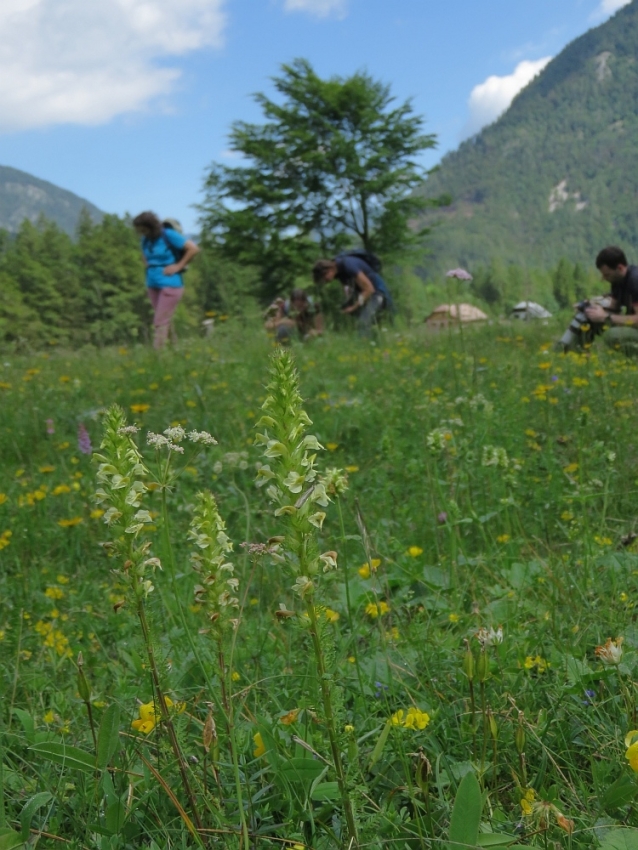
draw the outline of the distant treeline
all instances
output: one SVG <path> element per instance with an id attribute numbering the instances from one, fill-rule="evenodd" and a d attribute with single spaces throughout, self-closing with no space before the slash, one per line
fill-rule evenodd
<path id="1" fill-rule="evenodd" d="M 151 316 L 145 290 L 144 275 L 138 240 L 128 220 L 107 214 L 98 225 L 87 216 L 82 217 L 74 240 L 44 217 L 35 224 L 25 220 L 16 236 L 0 230 L 0 343 L 16 347 L 107 345 L 147 340 Z M 552 312 L 568 308 L 579 298 L 607 290 L 595 272 L 564 259 L 552 270 L 531 270 L 494 260 L 487 266 L 469 270 L 475 275 L 471 284 L 454 288 L 442 274 L 440 281 L 425 283 L 414 265 L 388 267 L 385 273 L 394 296 L 400 321 L 418 323 L 438 304 L 460 298 L 475 304 L 495 316 L 504 315 L 520 300 L 536 300 Z M 176 320 L 181 333 L 201 333 L 201 324 L 206 315 L 257 316 L 261 306 L 258 302 L 259 276 L 256 270 L 229 261 L 204 243 L 203 250 L 186 274 L 186 292 Z M 340 299 L 339 286 L 321 293 L 334 327 L 348 326 L 338 314 Z M 309 279 L 303 278 L 296 285 L 310 285 Z"/>
<path id="2" fill-rule="evenodd" d="M 49 345 L 81 346 L 89 344 L 99 346 L 145 340 L 148 336 L 151 315 L 146 295 L 139 241 L 127 219 L 107 214 L 100 223 L 94 223 L 87 214 L 81 217 L 75 240 L 44 217 L 35 223 L 25 220 L 16 236 L 0 230 L 0 341 L 17 347 Z M 186 294 L 177 320 L 182 327 L 199 328 L 206 313 L 240 313 L 252 280 L 251 272 L 231 265 L 210 251 L 204 251 L 186 274 Z"/>

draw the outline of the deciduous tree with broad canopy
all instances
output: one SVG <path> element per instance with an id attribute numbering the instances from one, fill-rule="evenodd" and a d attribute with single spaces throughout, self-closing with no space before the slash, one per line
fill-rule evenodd
<path id="1" fill-rule="evenodd" d="M 264 124 L 236 122 L 230 131 L 230 149 L 244 158 L 236 167 L 213 163 L 205 181 L 205 200 L 200 209 L 204 240 L 217 244 L 230 259 L 258 266 L 264 297 L 287 290 L 320 255 L 330 255 L 348 246 L 360 246 L 395 259 L 424 234 L 409 224 L 429 202 L 412 193 L 427 173 L 418 160 L 419 153 L 436 145 L 435 136 L 422 133 L 423 118 L 414 114 L 410 100 L 397 105 L 387 86 L 361 71 L 347 78 L 320 79 L 307 60 L 299 59 L 284 67 L 273 83 L 280 97 L 277 102 L 262 93 L 254 95 L 264 114 Z"/>

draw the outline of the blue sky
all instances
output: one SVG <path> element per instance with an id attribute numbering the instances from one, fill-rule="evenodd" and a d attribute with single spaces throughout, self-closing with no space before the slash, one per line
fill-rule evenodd
<path id="1" fill-rule="evenodd" d="M 426 131 L 438 135 L 439 148 L 425 156 L 429 166 L 505 108 L 515 93 L 570 41 L 627 4 L 626 0 L 204 0 L 4 0 L 0 5 L 0 164 L 19 168 L 79 194 L 109 212 L 123 213 L 154 209 L 161 215 L 179 217 L 190 231 L 196 227 L 195 210 L 207 165 L 213 161 L 232 162 L 227 147 L 228 128 L 234 120 L 260 121 L 250 94 L 262 90 L 272 93 L 271 81 L 281 64 L 299 56 L 309 59 L 321 76 L 348 75 L 361 68 L 388 84 L 398 99 L 413 98 L 415 110 L 426 117 Z"/>

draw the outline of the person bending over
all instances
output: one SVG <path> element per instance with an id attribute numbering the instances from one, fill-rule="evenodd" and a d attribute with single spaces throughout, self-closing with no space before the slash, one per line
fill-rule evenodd
<path id="1" fill-rule="evenodd" d="M 188 263 L 201 250 L 194 242 L 185 238 L 175 227 L 176 222 L 169 220 L 166 227 L 153 212 L 142 212 L 133 221 L 133 226 L 141 241 L 142 254 L 146 269 L 146 282 L 148 295 L 152 305 L 154 314 L 153 320 L 154 332 L 153 344 L 155 349 L 161 349 L 167 342 L 173 314 L 183 294 L 184 288 L 182 275 Z"/>
<path id="2" fill-rule="evenodd" d="M 288 343 L 296 330 L 303 341 L 322 335 L 324 328 L 323 317 L 318 306 L 304 289 L 298 288 L 293 290 L 289 299 L 278 298 L 270 306 L 266 312 L 265 329 L 274 332 L 278 342 Z"/>
<path id="3" fill-rule="evenodd" d="M 345 299 L 341 312 L 355 315 L 358 320 L 359 333 L 363 336 L 369 336 L 372 324 L 381 311 L 393 311 L 392 299 L 384 279 L 366 260 L 353 254 L 342 254 L 331 260 L 325 259 L 318 260 L 313 266 L 313 276 L 317 286 L 338 278 L 343 287 Z"/>
<path id="4" fill-rule="evenodd" d="M 577 312 L 569 328 L 560 340 L 560 344 L 565 351 L 578 349 L 591 342 L 598 335 L 604 333 L 603 340 L 609 347 L 621 350 L 626 354 L 638 355 L 638 266 L 629 265 L 625 254 L 619 247 L 609 246 L 600 251 L 596 259 L 596 265 L 605 281 L 611 285 L 611 292 L 605 296 L 588 299 L 576 305 Z"/>

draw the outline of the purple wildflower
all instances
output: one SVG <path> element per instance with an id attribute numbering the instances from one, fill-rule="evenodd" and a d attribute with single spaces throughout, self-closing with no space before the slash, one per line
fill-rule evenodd
<path id="1" fill-rule="evenodd" d="M 448 520 L 447 513 L 443 511 L 438 514 L 437 518 L 437 522 L 441 525 L 443 525 L 447 523 L 447 518 Z"/>
<path id="2" fill-rule="evenodd" d="M 457 268 L 449 271 L 445 274 L 447 278 L 453 278 L 464 281 L 470 281 L 474 279 L 471 274 L 465 270 L 461 268 Z"/>
<path id="3" fill-rule="evenodd" d="M 86 454 L 91 454 L 93 450 L 90 437 L 84 424 L 81 421 L 78 426 L 78 448 L 81 453 Z"/>
<path id="4" fill-rule="evenodd" d="M 46 421 L 46 433 L 49 435 L 53 435 L 55 432 L 54 420 L 52 418 L 48 418 Z"/>

